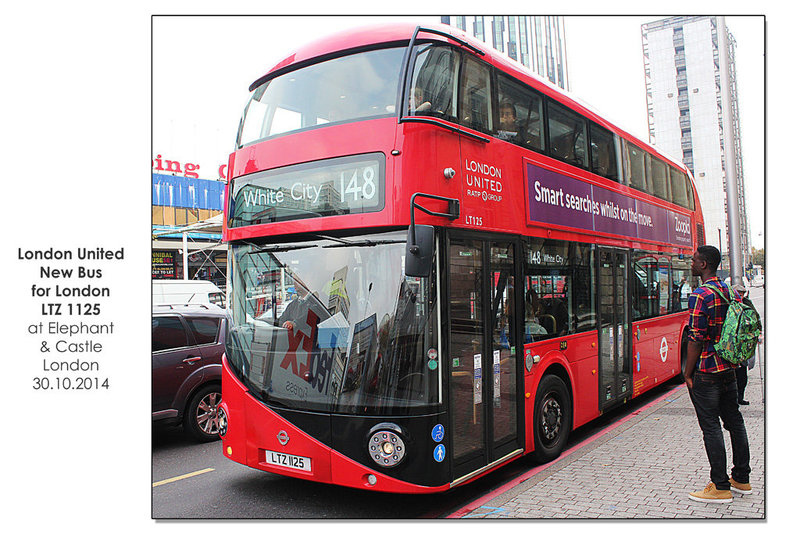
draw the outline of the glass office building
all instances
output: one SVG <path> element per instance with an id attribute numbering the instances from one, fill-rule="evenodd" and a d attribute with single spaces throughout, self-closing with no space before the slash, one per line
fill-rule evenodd
<path id="1" fill-rule="evenodd" d="M 564 18 L 560 16 L 462 16 L 441 16 L 441 22 L 456 27 L 492 47 L 563 89 L 569 90 L 569 85 L 564 25 Z"/>
<path id="2" fill-rule="evenodd" d="M 736 205 L 738 209 L 738 234 L 733 241 L 741 249 L 744 268 L 749 266 L 751 248 L 742 169 L 735 59 L 736 41 L 726 26 L 724 17 L 702 16 L 685 16 L 658 20 L 642 26 L 642 31 L 650 142 L 682 161 L 690 168 L 695 178 L 705 219 L 706 243 L 719 247 L 726 259 L 730 241 L 726 179 L 734 179 L 737 193 Z"/>

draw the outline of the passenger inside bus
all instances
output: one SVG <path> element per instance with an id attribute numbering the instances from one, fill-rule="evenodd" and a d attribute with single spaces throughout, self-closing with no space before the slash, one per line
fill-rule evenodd
<path id="1" fill-rule="evenodd" d="M 504 100 L 499 107 L 499 116 L 500 124 L 497 133 L 497 137 L 521 145 L 525 145 L 524 130 L 517 124 L 517 117 L 516 108 L 513 102 L 509 100 Z"/>
<path id="2" fill-rule="evenodd" d="M 418 86 L 413 89 L 411 97 L 409 101 L 409 106 L 411 112 L 418 113 L 430 111 L 431 107 L 431 103 L 425 100 L 424 95 L 423 89 Z"/>
<path id="3" fill-rule="evenodd" d="M 313 294 L 301 283 L 296 283 L 294 287 L 297 293 L 297 297 L 290 301 L 279 318 L 278 324 L 292 333 L 294 333 L 295 329 L 305 330 L 309 328 L 314 328 L 317 324 L 307 324 L 315 316 L 314 322 L 328 318 L 330 315 L 320 302 L 318 296 Z M 308 312 L 314 312 L 313 316 Z"/>
<path id="4" fill-rule="evenodd" d="M 535 290 L 530 288 L 525 297 L 525 343 L 529 343 L 542 336 L 548 334 L 548 330 L 541 324 L 540 317 L 544 321 L 552 321 L 553 330 L 555 330 L 555 320 L 552 316 L 546 315 L 542 315 L 541 308 L 538 296 Z"/>
<path id="5" fill-rule="evenodd" d="M 549 330 L 549 325 L 546 324 L 549 333 L 553 334 L 564 335 L 568 333 L 569 329 L 569 316 L 566 304 L 564 299 L 553 296 L 552 298 L 543 299 L 542 312 L 539 318 L 546 316 L 553 322 L 553 331 Z"/>

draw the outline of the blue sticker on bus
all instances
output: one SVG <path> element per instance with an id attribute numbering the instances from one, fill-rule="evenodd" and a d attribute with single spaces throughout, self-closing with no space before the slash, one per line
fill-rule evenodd
<path id="1" fill-rule="evenodd" d="M 442 424 L 438 424 L 433 427 L 431 434 L 433 440 L 438 443 L 441 442 L 444 436 L 444 428 Z"/>
<path id="2" fill-rule="evenodd" d="M 444 459 L 446 454 L 445 447 L 443 444 L 439 444 L 434 450 L 433 455 L 436 462 L 442 462 Z"/>

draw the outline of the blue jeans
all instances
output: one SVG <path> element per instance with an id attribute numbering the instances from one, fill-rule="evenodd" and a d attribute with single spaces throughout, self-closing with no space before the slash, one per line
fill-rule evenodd
<path id="1" fill-rule="evenodd" d="M 727 468 L 726 450 L 720 420 L 721 418 L 724 428 L 730 433 L 733 458 L 732 478 L 741 483 L 749 483 L 750 465 L 749 443 L 743 418 L 739 410 L 737 399 L 737 385 L 735 372 L 731 370 L 718 373 L 695 372 L 693 376 L 693 387 L 689 392 L 696 411 L 711 469 L 711 480 L 719 490 L 729 490 L 730 486 Z"/>

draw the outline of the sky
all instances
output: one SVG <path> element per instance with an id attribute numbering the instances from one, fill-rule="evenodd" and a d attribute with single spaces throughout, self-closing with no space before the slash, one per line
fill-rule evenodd
<path id="1" fill-rule="evenodd" d="M 402 20 L 423 23 L 439 22 L 439 16 L 367 17 L 363 16 L 309 17 L 170 17 L 154 17 L 153 24 L 153 157 L 198 165 L 200 178 L 217 179 L 233 147 L 238 122 L 249 95 L 248 86 L 295 49 L 319 36 L 374 23 Z M 648 141 L 648 130 L 640 26 L 660 17 L 612 16 L 566 16 L 565 21 L 566 43 L 571 92 L 622 128 Z M 765 184 L 764 169 L 764 19 L 759 16 L 728 16 L 726 20 L 737 42 L 737 70 L 745 184 L 752 244 L 758 248 L 764 247 Z"/>

